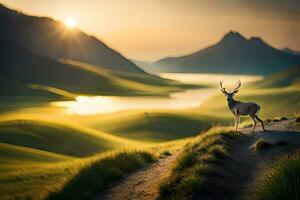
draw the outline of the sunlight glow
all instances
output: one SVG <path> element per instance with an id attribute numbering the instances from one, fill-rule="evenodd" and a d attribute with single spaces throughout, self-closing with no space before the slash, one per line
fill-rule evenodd
<path id="1" fill-rule="evenodd" d="M 66 108 L 68 113 L 82 116 L 87 115 L 94 115 L 112 113 L 123 111 L 138 109 L 180 109 L 193 108 L 199 106 L 209 97 L 216 92 L 215 89 L 208 88 L 210 89 L 204 89 L 188 90 L 181 92 L 176 92 L 171 94 L 170 97 L 117 97 L 95 96 L 91 97 L 85 96 L 80 96 L 76 97 L 75 101 L 61 101 L 53 102 L 49 105 L 56 107 L 62 107 Z"/>
<path id="2" fill-rule="evenodd" d="M 64 23 L 68 28 L 72 28 L 76 27 L 77 23 L 77 22 L 74 18 L 70 17 L 69 17 L 65 19 Z"/>
<path id="3" fill-rule="evenodd" d="M 113 113 L 130 110 L 141 109 L 170 109 L 175 110 L 182 109 L 186 109 L 198 107 L 211 96 L 219 92 L 219 88 L 218 84 L 220 80 L 226 81 L 225 82 L 226 87 L 231 87 L 235 86 L 237 80 L 241 80 L 244 84 L 263 79 L 261 76 L 235 75 L 213 74 L 185 74 L 177 73 L 171 74 L 165 73 L 158 75 L 171 79 L 181 81 L 184 83 L 196 83 L 209 85 L 214 87 L 208 88 L 194 89 L 171 93 L 168 97 L 134 97 L 112 96 L 77 96 L 74 101 L 57 101 L 50 104 L 52 106 L 65 108 L 68 114 L 85 116 L 86 115 L 95 115 Z"/>

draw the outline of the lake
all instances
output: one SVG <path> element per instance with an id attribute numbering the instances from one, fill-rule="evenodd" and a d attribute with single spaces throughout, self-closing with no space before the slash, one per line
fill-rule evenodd
<path id="1" fill-rule="evenodd" d="M 138 109 L 184 109 L 198 107 L 206 100 L 213 95 L 219 92 L 218 86 L 220 80 L 224 81 L 228 87 L 232 87 L 235 82 L 233 81 L 240 79 L 244 84 L 262 79 L 262 76 L 234 75 L 212 74 L 195 74 L 173 73 L 164 73 L 158 75 L 162 77 L 179 81 L 183 83 L 204 84 L 214 86 L 216 87 L 197 89 L 187 90 L 180 92 L 175 92 L 170 94 L 169 97 L 135 97 L 113 96 L 94 96 L 90 97 L 86 96 L 79 96 L 73 101 L 62 101 L 52 102 L 50 106 L 61 107 L 66 109 L 69 114 L 82 115 L 92 115 L 112 113 L 129 110 Z"/>

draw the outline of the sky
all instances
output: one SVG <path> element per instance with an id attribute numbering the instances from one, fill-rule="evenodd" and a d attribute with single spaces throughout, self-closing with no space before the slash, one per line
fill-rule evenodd
<path id="1" fill-rule="evenodd" d="M 277 48 L 289 47 L 300 52 L 300 0 L 75 0 L 0 0 L 4 5 L 31 15 L 46 16 L 62 21 L 69 17 L 75 18 L 78 28 L 89 34 L 94 35 L 109 46 L 118 51 L 128 58 L 146 61 L 152 61 L 171 56 L 178 56 L 188 54 L 206 47 L 215 43 L 231 30 L 237 31 L 248 38 L 252 36 L 258 36 L 262 38 L 271 45 Z"/>

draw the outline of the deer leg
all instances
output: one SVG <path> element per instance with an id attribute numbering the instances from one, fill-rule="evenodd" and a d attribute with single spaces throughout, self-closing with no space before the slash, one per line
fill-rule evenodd
<path id="1" fill-rule="evenodd" d="M 255 118 L 261 123 L 263 130 L 264 132 L 265 130 L 265 129 L 264 125 L 263 120 L 261 120 L 256 114 Z"/>
<path id="2" fill-rule="evenodd" d="M 250 116 L 254 123 L 253 126 L 251 133 L 253 133 L 256 126 L 257 122 L 255 119 L 255 117 L 251 116 Z"/>
<path id="3" fill-rule="evenodd" d="M 236 132 L 238 129 L 239 122 L 240 120 L 240 116 L 238 114 L 235 119 L 236 122 L 235 127 Z"/>

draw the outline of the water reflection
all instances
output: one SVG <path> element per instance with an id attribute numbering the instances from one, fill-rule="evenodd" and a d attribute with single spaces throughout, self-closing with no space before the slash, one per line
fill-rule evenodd
<path id="1" fill-rule="evenodd" d="M 219 90 L 215 88 L 211 88 L 209 89 L 197 89 L 174 93 L 170 94 L 170 97 L 128 97 L 114 96 L 116 97 L 98 96 L 91 97 L 83 96 L 78 96 L 75 101 L 68 101 L 52 102 L 51 105 L 53 106 L 66 108 L 70 114 L 83 115 L 92 115 L 109 113 L 113 113 L 121 111 L 136 109 L 180 109 L 193 108 L 201 105 L 208 98 Z M 244 83 L 248 83 L 254 81 L 262 79 L 262 76 L 235 75 L 213 74 L 189 74 L 175 73 L 169 74 L 165 73 L 159 75 L 163 77 L 187 83 L 198 83 L 212 85 L 218 87 L 218 82 L 224 79 L 226 87 L 231 86 L 239 79 Z"/>
<path id="2" fill-rule="evenodd" d="M 82 96 L 78 96 L 75 101 L 60 101 L 51 103 L 52 106 L 61 107 L 67 108 L 67 109 L 70 114 L 83 115 L 93 115 L 98 114 L 113 113 L 121 111 L 136 109 L 181 109 L 197 107 L 198 106 L 209 97 L 216 92 L 216 89 L 198 89 L 196 90 L 187 90 L 182 92 L 172 93 L 169 98 L 167 97 L 116 97 L 98 96 L 92 97 Z"/>

